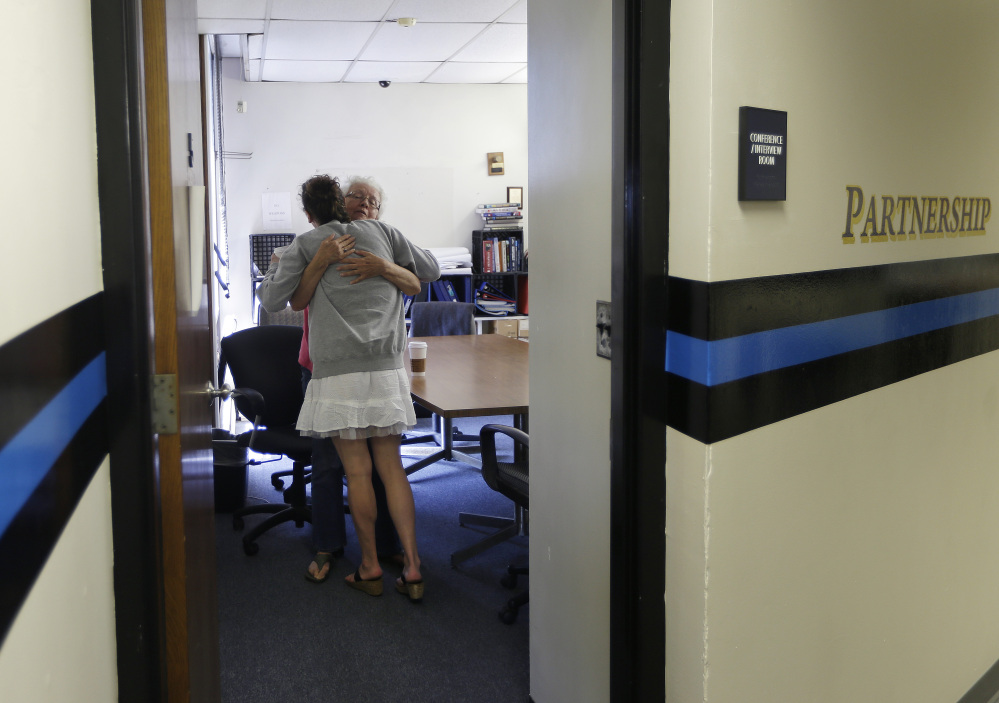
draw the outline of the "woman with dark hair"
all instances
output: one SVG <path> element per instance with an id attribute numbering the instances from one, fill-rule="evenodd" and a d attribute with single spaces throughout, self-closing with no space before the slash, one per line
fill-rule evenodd
<path id="1" fill-rule="evenodd" d="M 342 495 L 343 467 L 330 438 L 314 440 L 312 469 L 312 529 L 315 554 L 305 571 L 305 579 L 315 583 L 323 583 L 327 578 L 336 554 L 342 553 L 346 535 Z M 420 281 L 413 273 L 369 252 L 355 251 L 355 256 L 344 262 L 346 248 L 354 245 L 354 237 L 329 235 L 309 264 L 291 300 L 293 310 L 304 310 L 304 333 L 299 356 L 304 390 L 312 376 L 312 363 L 308 347 L 309 328 L 308 305 L 320 280 L 330 266 L 340 264 L 336 270 L 342 275 L 361 280 L 374 276 L 382 276 L 393 281 L 405 293 L 414 294 L 420 291 Z M 333 220 L 344 222 L 365 219 L 378 219 L 384 198 L 383 190 L 370 178 L 352 177 L 345 189 L 344 208 L 346 216 L 325 200 L 332 194 L 329 176 L 322 175 L 308 181 L 302 186 L 302 202 L 307 214 L 312 211 L 309 221 L 315 226 Z M 375 529 L 378 556 L 402 565 L 404 561 L 398 536 L 390 518 L 384 486 L 376 472 L 371 478 L 378 508 Z"/>
<path id="2" fill-rule="evenodd" d="M 395 588 L 415 602 L 423 598 L 423 585 L 415 532 L 415 509 L 411 490 L 399 453 L 401 433 L 416 424 L 407 376 L 402 362 L 406 336 L 399 277 L 392 273 L 362 279 L 345 277 L 334 269 L 325 270 L 309 303 L 310 317 L 309 347 L 314 369 L 297 426 L 304 435 L 332 439 L 347 474 L 349 503 L 362 554 L 361 563 L 346 584 L 370 595 L 382 595 L 382 571 L 377 558 L 374 529 L 376 510 L 371 481 L 372 467 L 385 483 L 389 510 L 404 550 L 403 573 Z M 258 296 L 267 311 L 282 310 L 295 293 L 307 267 L 329 236 L 344 240 L 344 258 L 361 257 L 354 249 L 381 257 L 423 280 L 436 280 L 441 273 L 435 257 L 408 241 L 398 230 L 377 220 L 362 220 L 344 224 L 335 220 L 341 213 L 334 207 L 329 211 L 335 219 L 295 239 L 258 287 Z M 337 181 L 318 176 L 302 186 L 303 207 L 314 223 L 314 213 L 329 214 L 324 210 L 312 210 L 314 197 L 320 194 L 319 202 L 344 203 Z"/>

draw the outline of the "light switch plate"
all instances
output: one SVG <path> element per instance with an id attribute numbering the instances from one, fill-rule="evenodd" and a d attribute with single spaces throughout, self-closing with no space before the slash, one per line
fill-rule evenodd
<path id="1" fill-rule="evenodd" d="M 598 356 L 609 359 L 611 358 L 611 303 L 606 301 L 596 301 L 596 351 Z"/>

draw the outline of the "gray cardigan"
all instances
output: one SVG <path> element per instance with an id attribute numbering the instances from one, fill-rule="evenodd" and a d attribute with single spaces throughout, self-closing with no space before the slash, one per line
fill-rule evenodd
<path id="1" fill-rule="evenodd" d="M 356 372 L 397 369 L 403 366 L 402 355 L 406 342 L 402 293 L 395 285 L 380 276 L 353 284 L 332 265 L 325 272 L 309 305 L 309 349 L 313 364 L 313 378 L 319 378 Z M 277 263 L 271 266 L 257 289 L 257 296 L 267 312 L 278 312 L 284 309 L 296 289 L 306 267 L 318 250 L 322 241 L 332 234 L 355 236 L 355 249 L 370 252 L 410 270 L 423 281 L 439 279 L 440 269 L 437 260 L 428 252 L 414 245 L 392 226 L 376 220 L 360 220 L 346 224 L 332 222 L 296 237 Z"/>

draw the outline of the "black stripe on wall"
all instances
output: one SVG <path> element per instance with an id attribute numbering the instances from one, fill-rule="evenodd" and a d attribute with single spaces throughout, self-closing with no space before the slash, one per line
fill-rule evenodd
<path id="1" fill-rule="evenodd" d="M 999 661 L 997 661 L 983 676 L 957 703 L 994 703 L 996 700 L 996 696 L 999 691 Z"/>
<path id="2" fill-rule="evenodd" d="M 712 283 L 669 277 L 670 307 L 669 330 L 697 338 L 710 341 L 870 312 L 952 296 L 999 288 L 999 254 L 983 255 L 735 280 Z"/>
<path id="3" fill-rule="evenodd" d="M 4 446 L 58 393 L 89 363 L 104 349 L 103 294 L 97 294 L 78 303 L 0 346 L 0 447 Z"/>
<path id="4" fill-rule="evenodd" d="M 984 255 L 708 283 L 670 277 L 670 330 L 708 342 L 999 288 L 999 254 Z M 963 360 L 999 349 L 999 325 L 995 317 L 983 319 L 710 387 L 666 372 L 668 393 L 667 424 L 704 443 L 719 441 Z"/>
<path id="5" fill-rule="evenodd" d="M 31 589 L 91 479 L 107 454 L 107 431 L 106 401 L 102 403 L 83 425 L 4 533 L 0 537 L 0 573 L 4 574 L 0 582 L 0 642 L 5 637 L 27 595 Z"/>
<path id="6" fill-rule="evenodd" d="M 703 443 L 717 442 L 908 378 L 999 349 L 999 317 L 990 317 L 779 370 L 760 374 L 709 388 L 673 374 L 666 373 L 669 399 L 668 425 Z"/>
<path id="7" fill-rule="evenodd" d="M 109 452 L 106 399 L 88 417 L 0 538 L 0 642 L 4 638 L 86 488 Z M 56 315 L 0 347 L 0 447 L 4 446 L 103 349 L 104 310 L 102 294 L 97 294 Z"/>

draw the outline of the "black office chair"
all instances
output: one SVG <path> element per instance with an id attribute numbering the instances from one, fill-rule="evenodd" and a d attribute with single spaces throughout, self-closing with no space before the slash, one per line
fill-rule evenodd
<path id="1" fill-rule="evenodd" d="M 482 466 L 482 476 L 489 487 L 514 501 L 514 518 L 506 518 L 459 513 L 459 524 L 463 526 L 473 524 L 500 528 L 499 530 L 471 546 L 454 553 L 451 558 L 453 566 L 460 562 L 513 537 L 526 534 L 529 505 L 529 435 L 521 430 L 504 425 L 488 424 L 481 428 L 480 435 Z M 528 602 L 528 591 L 509 599 L 499 614 L 500 618 L 509 625 L 516 619 L 519 607 Z M 496 433 L 507 436 L 514 441 L 514 461 L 499 461 L 496 449 Z M 517 575 L 527 573 L 526 568 L 511 566 L 501 582 L 505 587 L 515 588 Z"/>
<path id="2" fill-rule="evenodd" d="M 283 493 L 285 503 L 248 506 L 234 512 L 233 529 L 242 529 L 245 515 L 272 513 L 243 537 L 243 547 L 247 555 L 254 555 L 259 549 L 256 539 L 273 526 L 293 520 L 298 528 L 311 521 L 311 509 L 306 500 L 306 469 L 312 462 L 312 439 L 299 434 L 295 426 L 304 399 L 298 357 L 303 328 L 297 326 L 271 325 L 249 328 L 230 335 L 221 340 L 220 379 L 224 378 L 224 368 L 228 366 L 236 389 L 231 395 L 241 415 L 253 419 L 253 429 L 236 437 L 238 443 L 256 452 L 286 456 L 293 461 L 292 482 Z"/>
<path id="3" fill-rule="evenodd" d="M 293 311 L 289 303 L 282 311 L 275 313 L 269 313 L 261 306 L 258 313 L 258 324 L 261 326 L 280 325 L 291 325 L 301 327 L 304 325 L 305 311 Z M 292 475 L 294 470 L 280 470 L 272 473 L 271 478 L 272 486 L 277 490 L 282 490 L 284 487 L 284 479 Z"/>
<path id="4" fill-rule="evenodd" d="M 474 316 L 475 306 L 470 303 L 443 301 L 413 302 L 410 309 L 410 336 L 416 337 L 460 335 L 475 334 Z M 478 441 L 478 436 L 462 434 L 455 426 L 452 432 L 453 441 Z M 403 443 L 407 444 L 422 441 L 428 441 L 429 436 L 404 437 Z M 435 428 L 439 422 L 435 417 Z"/>

